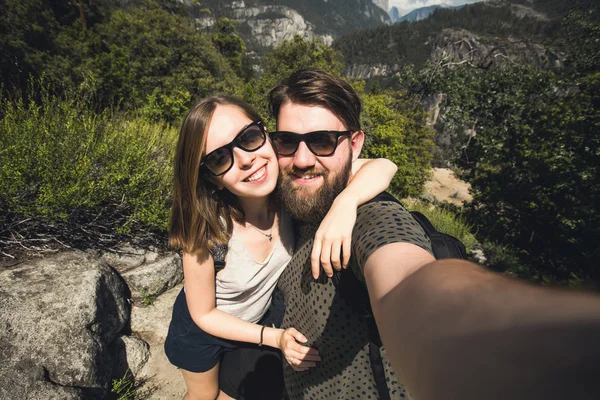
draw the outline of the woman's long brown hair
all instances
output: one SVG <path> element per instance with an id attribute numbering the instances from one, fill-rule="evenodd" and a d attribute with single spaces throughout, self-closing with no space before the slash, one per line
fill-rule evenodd
<path id="1" fill-rule="evenodd" d="M 200 171 L 200 163 L 205 150 L 207 132 L 213 113 L 218 105 L 231 105 L 237 107 L 253 121 L 262 120 L 257 112 L 245 102 L 226 95 L 216 95 L 204 99 L 191 109 L 181 127 L 175 155 L 173 203 L 171 213 L 169 239 L 169 246 L 181 249 L 185 252 L 196 255 L 203 249 L 210 249 L 219 244 L 226 244 L 230 239 L 233 227 L 233 220 L 243 221 L 244 214 L 235 197 L 226 190 L 220 190 L 211 182 L 208 173 Z"/>

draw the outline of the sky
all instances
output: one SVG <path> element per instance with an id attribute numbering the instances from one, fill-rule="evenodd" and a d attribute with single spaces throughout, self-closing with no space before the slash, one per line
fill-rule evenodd
<path id="1" fill-rule="evenodd" d="M 389 0 L 389 6 L 390 8 L 394 6 L 397 7 L 401 15 L 405 14 L 417 8 L 425 7 L 438 4 L 453 5 L 460 5 L 472 3 L 477 2 L 482 0 Z"/>

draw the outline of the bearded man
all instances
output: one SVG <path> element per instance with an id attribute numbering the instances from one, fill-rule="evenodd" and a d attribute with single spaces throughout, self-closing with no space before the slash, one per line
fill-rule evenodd
<path id="1" fill-rule="evenodd" d="M 294 371 L 304 365 L 302 360 L 290 359 L 284 370 L 287 392 L 291 399 L 307 398 L 324 399 L 383 398 L 382 389 L 389 397 L 405 399 L 409 397 L 386 359 L 384 349 L 374 349 L 369 337 L 369 327 L 365 320 L 341 295 L 331 279 L 313 279 L 320 274 L 310 256 L 316 230 L 333 202 L 346 186 L 351 177 L 352 163 L 358 159 L 365 137 L 360 125 L 361 102 L 357 94 L 347 82 L 322 71 L 310 69 L 298 71 L 285 82 L 272 90 L 269 96 L 271 110 L 277 121 L 277 131 L 270 134 L 278 158 L 280 169 L 279 196 L 298 225 L 294 257 L 280 278 L 278 286 L 284 295 L 286 310 L 283 326 L 297 326 L 309 340 L 308 346 L 318 349 L 322 361 L 316 367 L 301 373 Z M 395 202 L 386 201 L 369 203 L 359 208 L 352 236 L 352 257 L 348 266 L 359 280 L 368 284 L 370 297 L 375 301 L 383 295 L 387 287 L 425 264 L 434 261 L 429 240 L 421 228 L 404 208 Z M 383 355 L 381 375 L 384 381 L 379 383 L 372 367 L 372 353 L 377 350 Z M 400 254 L 403 260 L 393 264 L 381 261 Z M 330 268 L 325 274 L 332 276 Z"/>

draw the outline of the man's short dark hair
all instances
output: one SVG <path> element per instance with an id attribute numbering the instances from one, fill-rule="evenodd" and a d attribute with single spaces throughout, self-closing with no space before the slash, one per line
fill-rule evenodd
<path id="1" fill-rule="evenodd" d="M 269 103 L 269 111 L 277 120 L 281 106 L 288 102 L 309 106 L 320 106 L 335 114 L 344 124 L 349 131 L 361 131 L 360 123 L 361 105 L 359 97 L 353 88 L 344 80 L 320 69 L 309 68 L 299 70 L 293 74 L 285 81 L 271 90 L 268 95 Z"/>

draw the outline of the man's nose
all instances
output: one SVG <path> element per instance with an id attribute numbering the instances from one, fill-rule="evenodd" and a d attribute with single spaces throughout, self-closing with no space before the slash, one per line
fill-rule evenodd
<path id="1" fill-rule="evenodd" d="M 304 169 L 313 167 L 316 163 L 316 158 L 314 154 L 309 150 L 305 142 L 300 142 L 297 150 L 294 156 L 294 166 L 299 169 Z"/>
<path id="2" fill-rule="evenodd" d="M 243 170 L 249 169 L 253 165 L 256 158 L 256 152 L 248 152 L 238 147 L 233 148 L 234 159 L 240 169 Z"/>

